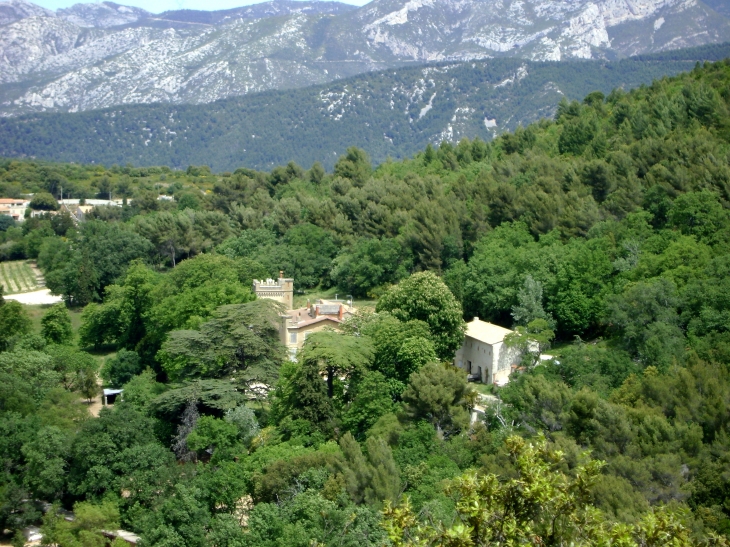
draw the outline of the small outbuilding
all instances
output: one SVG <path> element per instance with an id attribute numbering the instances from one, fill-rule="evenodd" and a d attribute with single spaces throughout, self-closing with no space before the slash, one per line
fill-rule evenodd
<path id="1" fill-rule="evenodd" d="M 475 380 L 487 384 L 503 385 L 508 383 L 510 373 L 519 366 L 521 359 L 520 349 L 507 347 L 504 343 L 505 337 L 514 331 L 488 322 L 482 321 L 476 316 L 472 321 L 467 324 L 467 332 L 462 346 L 456 353 L 454 361 L 455 366 L 465 371 L 470 380 Z"/>
<path id="2" fill-rule="evenodd" d="M 102 404 L 105 405 L 110 405 L 115 403 L 117 397 L 121 398 L 124 389 L 108 389 L 103 389 Z"/>
<path id="3" fill-rule="evenodd" d="M 134 533 L 123 530 L 102 530 L 102 534 L 107 538 L 113 541 L 114 540 L 119 539 L 130 545 L 135 546 L 140 542 L 140 537 Z"/>

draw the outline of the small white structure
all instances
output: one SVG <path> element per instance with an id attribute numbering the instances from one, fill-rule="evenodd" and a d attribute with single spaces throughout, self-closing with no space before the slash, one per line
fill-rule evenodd
<path id="1" fill-rule="evenodd" d="M 454 365 L 463 370 L 471 377 L 486 384 L 504 385 L 508 382 L 510 373 L 519 366 L 521 359 L 521 352 L 516 348 L 509 348 L 504 345 L 504 338 L 513 331 L 488 322 L 481 321 L 477 316 L 467 324 L 467 332 L 462 346 L 456 353 Z"/>
<path id="2" fill-rule="evenodd" d="M 107 538 L 111 540 L 120 539 L 130 545 L 136 545 L 140 542 L 140 537 L 134 533 L 123 530 L 101 530 L 102 534 Z"/>
<path id="3" fill-rule="evenodd" d="M 102 206 L 121 207 L 123 200 L 91 199 L 86 199 L 83 205 L 93 207 L 98 206 Z M 59 205 L 64 205 L 71 208 L 81 205 L 81 199 L 73 199 L 65 198 L 67 199 L 58 200 Z"/>
<path id="4" fill-rule="evenodd" d="M 123 389 L 112 389 L 104 388 L 102 398 L 102 404 L 106 406 L 107 405 L 114 404 L 116 400 L 117 396 L 119 396 L 121 401 L 122 397 Z"/>

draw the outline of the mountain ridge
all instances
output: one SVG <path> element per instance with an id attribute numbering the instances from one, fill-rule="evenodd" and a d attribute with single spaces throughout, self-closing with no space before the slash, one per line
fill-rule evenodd
<path id="1" fill-rule="evenodd" d="M 0 5 L 0 117 L 47 111 L 80 111 L 117 105 L 161 102 L 200 104 L 269 89 L 289 89 L 324 83 L 370 71 L 433 62 L 515 57 L 533 61 L 576 59 L 616 59 L 632 55 L 730 40 L 730 18 L 714 10 L 724 5 L 717 0 L 575 0 L 560 2 L 549 0 L 375 0 L 359 8 L 334 2 L 297 2 L 282 0 L 216 12 L 181 10 L 156 14 L 108 2 L 100 4 L 79 4 L 55 13 L 21 0 L 8 0 Z"/>
<path id="2" fill-rule="evenodd" d="M 718 60 L 730 56 L 730 43 L 614 61 L 534 62 L 511 58 L 390 69 L 303 89 L 266 92 L 225 99 L 204 105 L 131 105 L 72 114 L 44 113 L 0 119 L 0 155 L 8 157 L 34 157 L 47 160 L 105 164 L 166 165 L 179 168 L 206 163 L 219 172 L 243 166 L 267 170 L 292 160 L 306 167 L 319 160 L 329 169 L 348 145 L 363 147 L 377 164 L 391 158 L 406 158 L 430 143 L 456 142 L 463 137 L 489 139 L 498 134 L 553 115 L 562 98 L 579 99 L 596 90 L 608 93 L 619 86 L 627 90 L 663 77 L 692 69 L 698 60 Z"/>

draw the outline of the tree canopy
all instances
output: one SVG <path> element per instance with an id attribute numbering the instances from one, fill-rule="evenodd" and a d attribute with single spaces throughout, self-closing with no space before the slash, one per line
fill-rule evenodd
<path id="1" fill-rule="evenodd" d="M 33 308 L 0 297 L 0 527 L 13 533 L 40 524 L 50 541 L 71 545 L 101 545 L 100 528 L 117 526 L 140 535 L 145 545 L 218 547 L 418 545 L 726 545 L 730 532 L 730 328 L 730 189 L 730 62 L 720 62 L 628 92 L 592 93 L 582 102 L 561 102 L 555 116 L 492 139 L 433 144 L 409 159 L 373 166 L 362 151 L 350 148 L 334 173 L 289 163 L 266 172 L 245 168 L 221 174 L 199 164 L 186 169 L 46 163 L 32 159 L 0 161 L 0 191 L 13 195 L 59 191 L 83 195 L 116 190 L 128 200 L 122 207 L 95 208 L 78 225 L 40 215 L 0 231 L 0 261 L 34 259 L 65 304 Z M 251 279 L 276 276 L 280 270 L 295 278 L 295 306 L 314 298 L 354 299 L 359 312 L 330 329 L 308 335 L 297 353 L 287 352 L 281 338 L 282 306 L 251 294 Z M 451 362 L 474 315 L 514 331 L 505 342 L 522 350 L 522 363 L 504 386 L 472 383 Z M 95 396 L 99 371 L 103 387 L 122 387 L 124 395 L 92 416 L 85 400 Z M 69 522 L 61 510 L 77 512 Z"/>

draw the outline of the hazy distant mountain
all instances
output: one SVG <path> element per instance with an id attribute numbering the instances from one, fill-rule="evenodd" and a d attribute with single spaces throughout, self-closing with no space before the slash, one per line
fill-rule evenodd
<path id="1" fill-rule="evenodd" d="M 0 25 L 5 25 L 29 17 L 54 17 L 54 12 L 23 0 L 11 0 L 4 2 L 0 2 Z"/>
<path id="2" fill-rule="evenodd" d="M 730 20 L 725 0 L 375 0 L 360 8 L 334 2 L 274 0 L 266 3 L 215 12 L 184 10 L 156 14 L 112 3 L 79 4 L 55 13 L 21 0 L 0 3 L 0 117 L 47 110 L 76 111 L 133 103 L 202 103 L 268 89 L 286 89 L 318 84 L 367 71 L 430 61 L 459 61 L 509 56 L 532 60 L 607 59 L 730 40 Z"/>
<path id="3" fill-rule="evenodd" d="M 730 56 L 730 43 L 612 62 L 592 61 L 536 62 L 513 58 L 445 63 L 380 71 L 308 88 L 251 94 L 200 105 L 135 105 L 75 113 L 43 113 L 0 119 L 0 156 L 25 157 L 85 163 L 159 165 L 183 168 L 190 164 L 207 164 L 220 172 L 243 166 L 265 169 L 293 160 L 307 167 L 317 160 L 330 169 L 339 155 L 351 144 L 366 149 L 375 162 L 408 156 L 432 143 L 479 137 L 486 140 L 503 131 L 553 115 L 561 98 L 580 99 L 595 89 L 607 93 L 618 86 L 628 89 L 661 77 L 692 69 L 697 61 L 721 59 Z"/>

